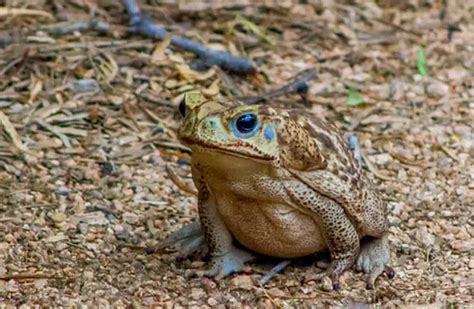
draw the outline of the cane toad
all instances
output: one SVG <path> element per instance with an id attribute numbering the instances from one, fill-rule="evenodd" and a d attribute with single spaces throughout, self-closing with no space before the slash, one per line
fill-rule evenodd
<path id="1" fill-rule="evenodd" d="M 372 286 L 376 278 L 384 271 L 389 272 L 389 248 L 385 233 L 387 229 L 386 204 L 372 187 L 339 131 L 334 125 L 319 118 L 310 118 L 296 112 L 283 110 L 264 105 L 245 105 L 235 101 L 224 104 L 204 99 L 197 93 L 190 92 L 180 108 L 185 118 L 178 131 L 179 140 L 192 149 L 192 177 L 198 191 L 199 222 L 185 227 L 164 241 L 164 245 L 179 244 L 182 252 L 189 253 L 195 251 L 205 240 L 211 257 L 209 270 L 205 274 L 219 279 L 231 273 L 240 271 L 244 263 L 253 259 L 253 252 L 274 257 L 289 258 L 301 257 L 329 249 L 332 261 L 328 269 L 317 277 L 330 276 L 334 289 L 339 287 L 338 279 L 342 272 L 354 265 L 366 273 L 368 286 Z"/>

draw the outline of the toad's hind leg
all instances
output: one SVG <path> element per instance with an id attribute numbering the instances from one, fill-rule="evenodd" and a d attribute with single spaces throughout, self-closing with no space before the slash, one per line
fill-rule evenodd
<path id="1" fill-rule="evenodd" d="M 377 238 L 381 238 L 384 234 L 388 228 L 388 221 L 386 211 L 387 207 L 386 202 L 382 199 L 378 193 L 373 190 L 368 190 L 367 193 L 365 205 L 363 212 L 363 226 L 359 227 L 362 235 L 367 235 L 372 236 Z"/>
<path id="2" fill-rule="evenodd" d="M 288 192 L 296 204 L 305 209 L 317 222 L 320 227 L 328 245 L 332 259 L 331 263 L 326 271 L 313 277 L 315 281 L 327 275 L 331 278 L 334 290 L 339 288 L 339 276 L 346 270 L 352 267 L 359 253 L 360 241 L 356 229 L 345 213 L 344 209 L 334 201 L 330 199 L 318 194 L 302 183 L 298 182 L 284 184 Z"/>
<path id="3" fill-rule="evenodd" d="M 366 205 L 364 209 L 364 225 L 361 229 L 363 235 L 368 235 L 361 240 L 361 251 L 356 264 L 357 270 L 362 271 L 366 274 L 367 289 L 373 288 L 376 279 L 385 271 L 389 278 L 393 278 L 395 274 L 393 270 L 389 265 L 390 255 L 390 250 L 386 232 L 388 228 L 388 222 L 386 214 L 386 204 L 375 191 L 369 190 L 367 196 Z"/>
<path id="4" fill-rule="evenodd" d="M 396 275 L 392 268 L 388 265 L 390 258 L 390 251 L 387 236 L 383 236 L 382 238 L 378 238 L 366 237 L 361 240 L 361 251 L 356 263 L 356 269 L 359 271 L 363 271 L 366 275 L 367 288 L 372 289 L 374 286 L 375 280 L 385 271 L 390 279 Z"/>
<path id="5" fill-rule="evenodd" d="M 205 238 L 199 221 L 197 221 L 186 225 L 163 240 L 154 248 L 154 251 L 160 251 L 166 248 L 173 248 L 180 253 L 182 258 L 186 257 L 198 251 L 202 250 L 207 252 L 207 246 L 205 242 Z"/>

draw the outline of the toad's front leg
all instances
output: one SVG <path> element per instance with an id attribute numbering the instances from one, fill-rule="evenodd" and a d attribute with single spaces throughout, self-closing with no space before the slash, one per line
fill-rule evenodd
<path id="1" fill-rule="evenodd" d="M 243 270 L 244 263 L 255 259 L 255 255 L 248 251 L 236 247 L 233 243 L 233 238 L 230 232 L 218 212 L 215 200 L 206 188 L 201 188 L 199 193 L 198 200 L 199 213 L 201 224 L 209 250 L 210 256 L 210 264 L 208 270 L 202 274 L 219 279 L 231 274 Z"/>

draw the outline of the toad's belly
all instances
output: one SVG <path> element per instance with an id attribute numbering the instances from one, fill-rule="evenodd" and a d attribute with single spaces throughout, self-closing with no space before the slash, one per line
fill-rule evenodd
<path id="1" fill-rule="evenodd" d="M 278 257 L 285 258 L 300 257 L 325 250 L 327 246 L 319 227 L 312 217 L 288 205 L 274 204 L 267 204 L 260 202 L 245 200 L 228 200 L 223 203 L 219 203 L 218 209 L 227 227 L 238 241 L 247 248 L 258 253 Z"/>

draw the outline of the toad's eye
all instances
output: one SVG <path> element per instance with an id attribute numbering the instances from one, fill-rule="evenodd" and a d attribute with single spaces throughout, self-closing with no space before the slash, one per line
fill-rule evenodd
<path id="1" fill-rule="evenodd" d="M 259 122 L 257 117 L 255 114 L 251 113 L 244 113 L 235 119 L 233 122 L 232 128 L 236 136 L 246 138 L 253 136 L 257 131 L 259 126 Z"/>
<path id="2" fill-rule="evenodd" d="M 181 103 L 180 103 L 178 108 L 181 115 L 184 117 L 186 116 L 186 107 L 185 100 L 182 100 Z"/>

